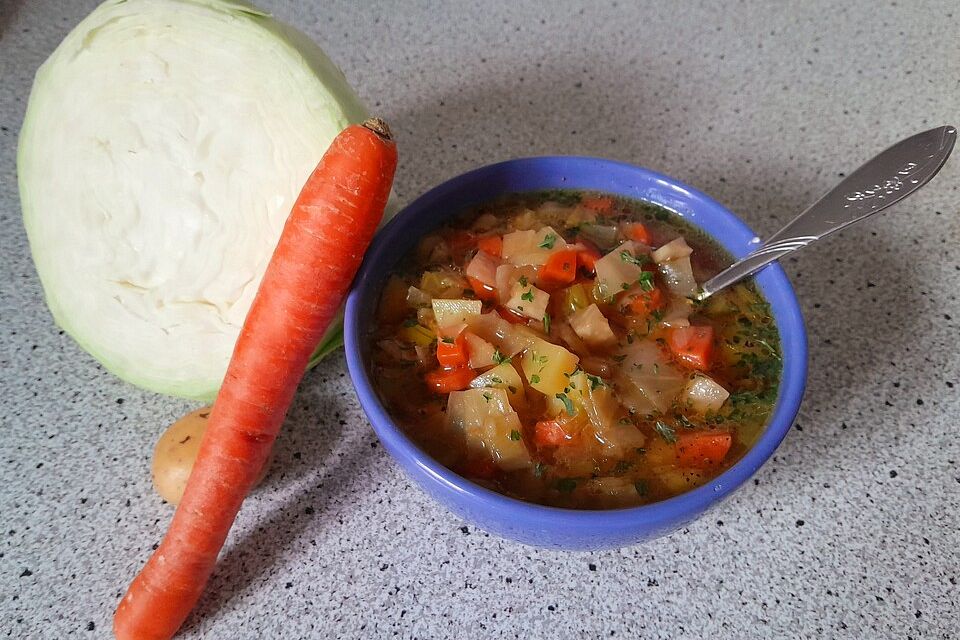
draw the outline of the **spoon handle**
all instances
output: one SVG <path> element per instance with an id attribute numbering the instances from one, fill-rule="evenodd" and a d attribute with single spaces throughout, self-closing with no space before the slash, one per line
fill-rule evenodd
<path id="1" fill-rule="evenodd" d="M 770 263 L 821 238 L 866 218 L 902 200 L 917 191 L 937 174 L 952 151 L 958 132 L 953 126 L 942 126 L 915 135 L 897 143 L 865 163 L 771 237 L 758 249 L 704 283 L 698 298 L 701 300 L 755 272 Z"/>

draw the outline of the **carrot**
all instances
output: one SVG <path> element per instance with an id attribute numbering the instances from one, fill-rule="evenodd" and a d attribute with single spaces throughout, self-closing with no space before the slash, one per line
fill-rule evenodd
<path id="1" fill-rule="evenodd" d="M 500 257 L 502 253 L 502 237 L 498 235 L 492 236 L 485 236 L 477 239 L 477 246 L 479 250 L 483 251 L 492 256 Z"/>
<path id="2" fill-rule="evenodd" d="M 172 637 L 197 602 L 214 568 L 218 554 L 245 497 L 263 467 L 313 350 L 338 312 L 342 300 L 381 219 L 396 166 L 396 149 L 386 124 L 377 118 L 341 131 L 306 182 L 288 218 L 238 338 L 184 494 L 163 541 L 129 587 L 114 616 L 114 634 L 120 640 L 165 640 Z"/>
<path id="3" fill-rule="evenodd" d="M 538 447 L 549 446 L 557 446 L 565 444 L 571 441 L 570 437 L 561 426 L 557 420 L 545 420 L 536 423 L 534 431 L 534 442 Z"/>
<path id="4" fill-rule="evenodd" d="M 469 361 L 469 355 L 465 333 L 461 332 L 455 337 L 445 337 L 440 339 L 437 344 L 437 359 L 440 365 L 448 368 L 466 366 Z"/>
<path id="5" fill-rule="evenodd" d="M 655 287 L 649 291 L 642 291 L 631 298 L 628 306 L 632 314 L 640 316 L 645 316 L 663 307 L 665 302 L 663 294 L 659 287 Z"/>
<path id="6" fill-rule="evenodd" d="M 682 434 L 678 437 L 675 447 L 679 463 L 682 467 L 705 469 L 716 465 L 723 461 L 732 446 L 732 437 L 731 433 L 695 432 Z"/>
<path id="7" fill-rule="evenodd" d="M 436 393 L 445 394 L 466 389 L 475 376 L 473 370 L 468 367 L 455 367 L 451 368 L 444 368 L 433 371 L 426 374 L 425 379 L 428 386 Z"/>
<path id="8" fill-rule="evenodd" d="M 476 278 L 471 276 L 467 276 L 467 279 L 477 298 L 483 301 L 495 301 L 497 298 L 497 293 L 496 289 Z"/>
<path id="9" fill-rule="evenodd" d="M 651 245 L 651 237 L 647 228 L 641 223 L 627 223 L 624 227 L 625 234 L 629 239 L 642 244 L 647 245 Z"/>
<path id="10" fill-rule="evenodd" d="M 551 254 L 539 272 L 538 281 L 541 287 L 548 289 L 560 287 L 571 284 L 576 277 L 577 263 L 577 252 L 573 250 L 560 250 Z"/>
<path id="11" fill-rule="evenodd" d="M 668 337 L 668 345 L 675 356 L 682 362 L 695 369 L 706 370 L 710 368 L 714 344 L 714 330 L 712 326 L 692 326 L 676 328 L 671 331 Z"/>

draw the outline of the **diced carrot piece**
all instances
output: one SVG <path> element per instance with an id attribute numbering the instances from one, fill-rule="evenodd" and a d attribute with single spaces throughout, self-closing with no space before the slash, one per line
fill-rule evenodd
<path id="1" fill-rule="evenodd" d="M 552 253 L 539 272 L 538 277 L 538 284 L 544 288 L 556 288 L 571 284 L 576 277 L 577 263 L 577 252 L 573 250 L 562 250 Z"/>
<path id="2" fill-rule="evenodd" d="M 526 325 L 529 319 L 507 308 L 499 305 L 496 310 L 499 315 L 504 319 L 514 324 L 521 324 Z"/>
<path id="3" fill-rule="evenodd" d="M 679 435 L 675 447 L 679 464 L 683 467 L 703 469 L 709 468 L 722 462 L 731 448 L 733 436 L 729 433 L 701 432 L 683 433 Z"/>
<path id="4" fill-rule="evenodd" d="M 658 286 L 649 291 L 642 291 L 631 298 L 628 306 L 632 314 L 639 316 L 645 316 L 663 307 L 665 303 L 664 295 Z"/>
<path id="5" fill-rule="evenodd" d="M 676 328 L 671 331 L 668 338 L 668 343 L 671 351 L 680 361 L 695 369 L 706 370 L 710 368 L 714 345 L 714 330 L 712 326 L 690 326 Z"/>
<path id="6" fill-rule="evenodd" d="M 534 441 L 537 446 L 558 446 L 568 443 L 572 440 L 559 423 L 555 420 L 538 421 L 535 426 L 534 435 Z"/>
<path id="7" fill-rule="evenodd" d="M 427 373 L 425 377 L 427 384 L 434 392 L 444 394 L 467 389 L 471 380 L 475 377 L 475 373 L 467 367 L 459 367 L 448 369 L 440 369 Z"/>
<path id="8" fill-rule="evenodd" d="M 611 197 L 599 196 L 601 197 L 588 197 L 581 200 L 581 205 L 602 215 L 611 212 L 614 202 Z"/>
<path id="9" fill-rule="evenodd" d="M 485 301 L 495 301 L 497 297 L 496 289 L 482 282 L 478 279 L 467 275 L 467 279 L 478 299 Z"/>
<path id="10" fill-rule="evenodd" d="M 646 226 L 641 223 L 628 223 L 623 226 L 625 234 L 629 239 L 644 245 L 651 245 L 651 236 Z"/>
<path id="11" fill-rule="evenodd" d="M 577 256 L 579 265 L 591 274 L 595 272 L 595 264 L 602 256 L 599 250 L 594 246 L 580 239 L 580 244 L 584 245 L 583 249 L 579 251 Z"/>
<path id="12" fill-rule="evenodd" d="M 460 332 L 456 337 L 439 338 L 437 345 L 437 359 L 440 365 L 446 368 L 450 368 L 466 366 L 469 361 L 469 353 L 466 339 L 464 333 Z"/>
<path id="13" fill-rule="evenodd" d="M 478 249 L 487 253 L 492 256 L 501 257 L 502 253 L 502 237 L 498 235 L 492 236 L 485 236 L 477 239 L 477 245 Z"/>

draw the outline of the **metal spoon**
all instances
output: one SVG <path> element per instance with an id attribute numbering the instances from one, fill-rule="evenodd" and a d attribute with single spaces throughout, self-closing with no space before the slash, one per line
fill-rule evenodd
<path id="1" fill-rule="evenodd" d="M 697 298 L 702 300 L 753 273 L 770 263 L 819 239 L 868 217 L 902 200 L 917 191 L 934 177 L 942 167 L 953 149 L 957 136 L 956 127 L 942 126 L 915 135 L 895 144 L 864 164 L 770 238 L 758 249 L 704 283 Z"/>

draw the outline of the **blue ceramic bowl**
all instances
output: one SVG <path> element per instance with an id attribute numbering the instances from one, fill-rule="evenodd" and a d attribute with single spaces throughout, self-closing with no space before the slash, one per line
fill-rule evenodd
<path id="1" fill-rule="evenodd" d="M 802 315 L 790 283 L 779 265 L 769 266 L 757 276 L 757 283 L 770 303 L 781 337 L 784 367 L 778 400 L 771 420 L 753 448 L 739 462 L 707 484 L 676 497 L 641 507 L 599 511 L 570 510 L 536 505 L 501 495 L 471 482 L 436 462 L 405 435 L 380 402 L 371 382 L 367 366 L 371 341 L 369 336 L 381 288 L 399 260 L 424 235 L 463 210 L 507 193 L 560 188 L 596 190 L 651 202 L 672 210 L 708 233 L 736 256 L 743 256 L 755 247 L 755 233 L 725 208 L 702 193 L 664 175 L 619 162 L 587 157 L 540 157 L 513 160 L 483 167 L 452 179 L 426 193 L 399 213 L 377 236 L 365 258 L 346 303 L 345 345 L 348 368 L 361 404 L 386 450 L 398 461 L 407 474 L 428 493 L 460 517 L 491 533 L 535 546 L 571 550 L 615 548 L 642 542 L 668 533 L 691 522 L 743 484 L 771 456 L 791 426 L 798 411 L 806 381 L 807 341 Z"/>

